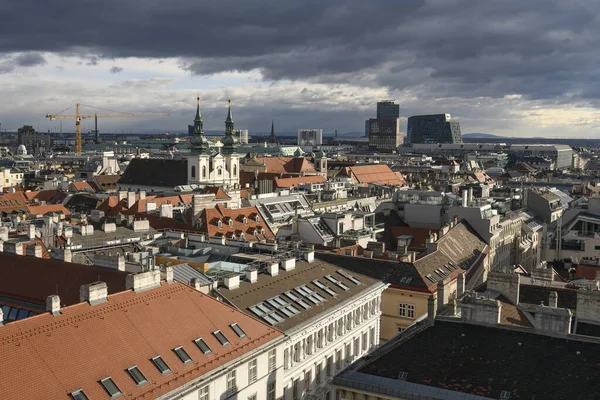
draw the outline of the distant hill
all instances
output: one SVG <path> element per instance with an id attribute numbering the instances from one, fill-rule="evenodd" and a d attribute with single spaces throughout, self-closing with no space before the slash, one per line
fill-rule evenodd
<path id="1" fill-rule="evenodd" d="M 488 139 L 499 138 L 501 137 L 493 134 L 481 133 L 467 133 L 462 135 L 463 138 L 474 139 Z"/>

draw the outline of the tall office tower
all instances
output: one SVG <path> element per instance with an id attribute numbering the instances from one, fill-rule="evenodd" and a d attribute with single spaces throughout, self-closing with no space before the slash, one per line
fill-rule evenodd
<path id="1" fill-rule="evenodd" d="M 371 118 L 365 122 L 365 130 L 368 131 L 369 143 L 369 147 L 375 150 L 388 152 L 394 150 L 403 143 L 403 136 L 399 126 L 399 105 L 390 100 L 377 102 L 377 118 Z"/>
<path id="2" fill-rule="evenodd" d="M 462 143 L 462 139 L 459 122 L 451 120 L 451 114 L 435 114 L 433 115 L 425 115 L 413 116 L 408 119 L 407 128 L 407 143 L 429 144 L 436 143 Z"/>
<path id="3" fill-rule="evenodd" d="M 297 142 L 298 146 L 314 146 L 322 144 L 322 129 L 298 129 L 298 138 Z"/>
<path id="4" fill-rule="evenodd" d="M 239 143 L 242 144 L 248 144 L 249 140 L 249 136 L 248 131 L 247 129 L 242 129 L 238 131 L 239 133 Z"/>

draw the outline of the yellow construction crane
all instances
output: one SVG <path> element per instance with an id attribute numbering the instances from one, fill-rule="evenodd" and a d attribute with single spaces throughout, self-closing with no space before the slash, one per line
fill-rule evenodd
<path id="1" fill-rule="evenodd" d="M 80 103 L 76 103 L 75 108 L 76 110 L 75 115 L 54 115 L 48 114 L 45 116 L 51 120 L 51 121 L 57 119 L 76 119 L 75 127 L 76 139 L 76 154 L 81 156 L 82 150 L 81 121 L 84 119 L 95 118 L 95 129 L 96 141 L 99 141 L 97 122 L 97 118 L 117 118 L 140 117 L 149 117 L 168 116 L 171 114 L 165 113 L 137 113 L 101 114 L 96 113 L 85 115 L 80 114 Z"/>

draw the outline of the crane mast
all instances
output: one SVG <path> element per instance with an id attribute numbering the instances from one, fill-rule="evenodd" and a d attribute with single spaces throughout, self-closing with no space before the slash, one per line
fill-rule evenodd
<path id="1" fill-rule="evenodd" d="M 171 114 L 165 113 L 140 113 L 134 114 L 130 113 L 114 114 L 101 114 L 95 113 L 91 115 L 82 115 L 80 112 L 80 103 L 75 103 L 75 115 L 57 115 L 47 114 L 46 117 L 51 120 L 60 119 L 75 119 L 75 132 L 76 136 L 75 143 L 75 150 L 77 155 L 82 155 L 81 119 L 95 118 L 95 127 L 94 131 L 96 142 L 99 138 L 97 123 L 97 118 L 120 118 L 143 117 L 147 117 L 168 116 Z"/>

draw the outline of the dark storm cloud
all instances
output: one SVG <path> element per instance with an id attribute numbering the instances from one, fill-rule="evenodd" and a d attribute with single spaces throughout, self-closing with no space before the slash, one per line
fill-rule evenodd
<path id="1" fill-rule="evenodd" d="M 232 0 L 227 2 L 188 0 L 157 1 L 133 0 L 96 0 L 49 2 L 33 0 L 0 0 L 0 52 L 43 51 L 82 55 L 91 64 L 100 58 L 133 57 L 181 57 L 183 68 L 194 74 L 207 75 L 224 71 L 247 71 L 259 69 L 266 80 L 300 79 L 329 83 L 343 82 L 374 87 L 384 86 L 394 89 L 410 88 L 423 96 L 499 97 L 518 92 L 532 99 L 551 99 L 562 96 L 572 99 L 600 99 L 600 86 L 595 83 L 600 63 L 600 56 L 595 50 L 600 31 L 600 2 L 592 0 L 514 0 L 492 1 L 468 0 L 365 0 L 331 1 Z"/>
<path id="2" fill-rule="evenodd" d="M 15 56 L 6 56 L 2 57 L 0 54 L 0 74 L 5 73 L 9 73 L 14 71 L 20 68 L 32 67 L 46 64 L 45 58 L 41 55 L 37 53 L 22 53 Z"/>

